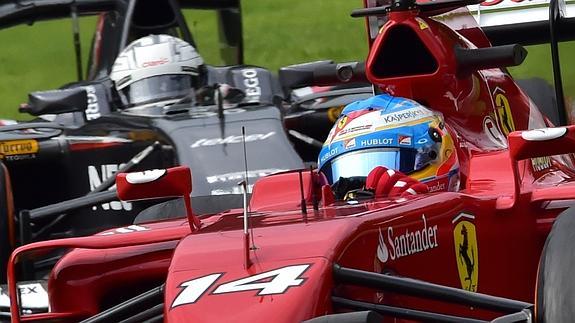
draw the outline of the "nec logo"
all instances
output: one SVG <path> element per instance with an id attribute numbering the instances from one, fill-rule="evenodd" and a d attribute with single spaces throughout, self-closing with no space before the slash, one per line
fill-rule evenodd
<path id="1" fill-rule="evenodd" d="M 151 67 L 159 65 L 162 65 L 167 63 L 170 61 L 166 58 L 160 58 L 162 59 L 156 60 L 145 62 L 141 65 L 144 67 Z"/>
<path id="2" fill-rule="evenodd" d="M 110 177 L 114 176 L 118 169 L 124 165 L 110 164 L 103 165 L 88 165 L 88 175 L 90 190 L 91 191 L 98 187 L 105 181 Z M 117 211 L 122 210 L 128 211 L 132 210 L 132 204 L 129 202 L 117 201 L 113 201 L 108 203 L 104 203 L 100 205 L 103 211 L 113 210 Z M 92 208 L 93 212 L 98 210 L 98 206 L 93 206 Z M 115 188 L 115 185 L 114 185 L 108 189 L 111 190 Z"/>

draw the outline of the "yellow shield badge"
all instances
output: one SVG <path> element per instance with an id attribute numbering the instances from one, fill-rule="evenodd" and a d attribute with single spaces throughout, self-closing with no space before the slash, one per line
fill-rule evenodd
<path id="1" fill-rule="evenodd" d="M 469 291 L 476 292 L 478 284 L 478 251 L 475 225 L 468 221 L 461 221 L 455 226 L 454 233 L 454 241 L 455 251 L 459 275 L 462 288 Z"/>
<path id="2" fill-rule="evenodd" d="M 507 136 L 511 132 L 515 131 L 515 127 L 510 105 L 508 98 L 502 93 L 497 93 L 494 98 L 496 107 L 497 114 L 496 115 L 499 123 L 503 132 Z"/>
<path id="3" fill-rule="evenodd" d="M 346 116 L 344 116 L 339 120 L 338 125 L 338 129 L 342 129 L 346 124 L 348 120 L 348 117 Z"/>

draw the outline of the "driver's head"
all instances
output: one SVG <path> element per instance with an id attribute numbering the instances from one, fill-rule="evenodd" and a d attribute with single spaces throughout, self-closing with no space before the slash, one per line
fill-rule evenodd
<path id="1" fill-rule="evenodd" d="M 190 94 L 193 90 L 202 86 L 205 79 L 205 68 L 203 59 L 193 46 L 178 38 L 167 35 L 149 35 L 132 42 L 121 52 L 115 61 L 110 76 L 124 104 L 129 107 L 138 105 L 178 99 Z"/>
<path id="2" fill-rule="evenodd" d="M 371 170 L 378 166 L 383 166 L 389 169 L 399 171 L 428 185 L 431 192 L 436 191 L 457 190 L 459 185 L 459 165 L 456 154 L 454 142 L 445 125 L 442 115 L 427 108 L 412 100 L 386 95 L 379 95 L 369 99 L 352 103 L 345 107 L 329 134 L 318 158 L 318 167 L 332 185 L 342 177 L 367 176 Z"/>

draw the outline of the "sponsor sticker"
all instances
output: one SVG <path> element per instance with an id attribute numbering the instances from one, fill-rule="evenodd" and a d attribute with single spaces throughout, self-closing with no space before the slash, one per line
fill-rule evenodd
<path id="1" fill-rule="evenodd" d="M 507 148 L 507 140 L 505 136 L 501 132 L 495 121 L 489 116 L 486 116 L 483 122 L 483 126 L 484 132 L 491 141 L 498 146 L 502 148 Z"/>
<path id="2" fill-rule="evenodd" d="M 159 58 L 159 59 L 147 61 L 142 63 L 142 67 L 151 67 L 165 64 L 169 62 L 170 61 L 166 58 Z"/>
<path id="3" fill-rule="evenodd" d="M 220 189 L 215 189 L 210 191 L 210 195 L 221 195 L 238 194 L 243 194 L 243 188 L 239 186 L 232 186 L 232 187 Z M 252 194 L 253 190 L 254 184 L 250 184 L 248 185 L 247 186 L 247 192 Z"/>
<path id="4" fill-rule="evenodd" d="M 11 141 L 0 141 L 0 158 L 10 159 L 9 157 L 13 156 L 24 155 L 31 155 L 37 153 L 39 149 L 38 146 L 38 142 L 35 140 L 15 140 Z"/>
<path id="5" fill-rule="evenodd" d="M 418 17 L 415 18 L 418 23 L 419 26 L 421 30 L 424 30 L 429 28 L 428 24 L 422 19 Z"/>
<path id="6" fill-rule="evenodd" d="M 411 145 L 412 143 L 412 138 L 411 136 L 399 135 L 398 139 L 399 143 L 399 145 Z"/>
<path id="7" fill-rule="evenodd" d="M 110 235 L 123 234 L 137 232 L 147 231 L 151 230 L 147 227 L 138 225 L 130 225 L 130 226 L 118 228 L 113 230 L 97 234 L 98 235 L 106 236 Z"/>
<path id="8" fill-rule="evenodd" d="M 338 125 L 338 129 L 341 129 L 347 124 L 348 118 L 347 116 L 344 116 L 339 120 Z"/>
<path id="9" fill-rule="evenodd" d="M 368 124 L 369 125 L 364 125 L 348 128 L 342 130 L 338 133 L 337 137 L 340 137 L 344 135 L 347 135 L 355 133 L 364 132 L 367 130 L 368 130 L 373 126 Z"/>
<path id="10" fill-rule="evenodd" d="M 354 137 L 353 139 L 344 141 L 344 145 L 345 149 L 351 149 L 356 147 L 356 140 Z"/>
<path id="11" fill-rule="evenodd" d="M 126 179 L 128 183 L 133 184 L 140 184 L 152 182 L 157 180 L 167 174 L 167 169 L 155 169 L 153 170 L 148 170 L 141 172 L 134 172 L 126 174 Z"/>
<path id="12" fill-rule="evenodd" d="M 437 239 L 438 225 L 428 226 L 426 217 L 422 214 L 422 223 L 418 228 L 414 229 L 406 228 L 402 233 L 398 233 L 392 226 L 379 231 L 379 241 L 377 249 L 377 257 L 381 263 L 386 263 L 389 259 L 394 260 L 404 257 L 424 252 L 431 249 L 437 248 L 439 245 Z"/>
<path id="13" fill-rule="evenodd" d="M 544 157 L 533 158 L 532 157 L 531 162 L 533 169 L 535 172 L 539 172 L 549 168 L 552 166 L 551 161 L 551 157 L 547 156 Z"/>
<path id="14" fill-rule="evenodd" d="M 457 265 L 462 289 L 474 292 L 477 292 L 478 282 L 478 250 L 476 230 L 475 224 L 472 221 L 476 218 L 472 215 L 465 213 L 461 213 L 452 221 L 455 225 L 453 232 L 454 236 L 454 244 L 455 254 L 457 261 Z"/>
<path id="15" fill-rule="evenodd" d="M 503 90 L 497 87 L 494 93 L 494 101 L 496 109 L 496 115 L 497 119 L 502 131 L 505 136 L 514 131 L 515 131 L 515 127 L 510 105 L 509 101 Z"/>
<path id="16" fill-rule="evenodd" d="M 47 311 L 49 306 L 46 282 L 34 281 L 30 281 L 28 282 L 21 282 L 17 284 L 18 293 L 20 296 L 20 304 L 24 311 L 28 310 L 39 311 Z M 0 308 L 9 308 L 10 304 L 8 289 L 6 285 L 0 285 Z"/>
<path id="17" fill-rule="evenodd" d="M 346 139 L 371 132 L 374 123 L 379 119 L 380 113 L 379 111 L 353 111 L 346 115 L 342 116 L 338 122 L 336 127 L 332 128 L 334 137 L 328 136 L 328 138 L 332 138 L 332 141 L 337 141 Z"/>
<path id="18" fill-rule="evenodd" d="M 375 139 L 370 139 L 362 140 L 361 142 L 361 146 L 365 147 L 370 146 L 392 145 L 394 141 L 393 140 L 392 138 L 373 138 Z"/>
<path id="19" fill-rule="evenodd" d="M 441 191 L 445 191 L 448 183 L 449 182 L 449 178 L 444 178 L 439 180 L 438 180 L 428 184 L 429 189 L 429 193 L 431 193 Z"/>
<path id="20" fill-rule="evenodd" d="M 245 90 L 246 97 L 243 102 L 251 103 L 255 103 L 260 101 L 262 91 L 259 82 L 258 73 L 256 69 L 250 68 L 248 69 L 242 69 L 242 76 L 244 77 L 243 84 L 245 87 L 244 92 Z"/>
<path id="21" fill-rule="evenodd" d="M 93 120 L 97 119 L 101 117 L 100 108 L 97 95 L 96 94 L 96 90 L 94 86 L 87 86 L 85 87 L 87 94 L 87 106 L 85 110 L 85 115 L 87 120 Z"/>
<path id="22" fill-rule="evenodd" d="M 211 107 L 194 107 L 193 111 L 189 111 L 189 115 L 193 118 L 205 118 L 214 117 L 218 116 L 218 112 L 215 110 L 209 108 Z M 224 107 L 223 114 L 226 115 L 236 115 L 241 113 L 246 112 L 246 110 L 242 108 L 228 108 Z"/>
<path id="23" fill-rule="evenodd" d="M 325 162 L 328 159 L 333 156 L 338 154 L 339 152 L 339 147 L 334 147 L 336 148 L 331 149 L 322 156 L 321 157 L 321 163 Z"/>
<path id="24" fill-rule="evenodd" d="M 91 191 L 98 187 L 110 177 L 115 176 L 115 173 L 125 164 L 105 164 L 103 165 L 89 165 L 87 170 L 88 174 L 88 179 Z M 132 202 L 116 201 L 100 204 L 101 209 L 105 211 L 112 210 L 117 211 L 121 210 L 130 211 L 132 210 Z M 93 212 L 98 210 L 98 206 L 93 206 L 92 208 Z M 116 188 L 115 184 L 108 189 L 111 190 Z"/>
<path id="25" fill-rule="evenodd" d="M 190 146 L 192 149 L 195 148 L 213 146 L 227 144 L 235 144 L 242 143 L 242 135 L 232 135 L 225 138 L 214 138 L 210 139 L 208 138 L 200 139 L 195 142 Z M 267 133 L 253 134 L 245 136 L 245 142 L 251 142 L 265 140 L 275 135 L 275 130 Z"/>
<path id="26" fill-rule="evenodd" d="M 386 114 L 382 114 L 379 125 L 384 127 L 397 124 L 418 120 L 425 117 L 432 116 L 432 112 L 426 109 L 419 107 L 415 107 L 417 108 L 412 108 L 397 112 Z"/>

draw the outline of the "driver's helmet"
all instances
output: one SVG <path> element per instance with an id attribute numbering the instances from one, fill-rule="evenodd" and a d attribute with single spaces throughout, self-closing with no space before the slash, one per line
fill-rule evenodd
<path id="1" fill-rule="evenodd" d="M 129 44 L 119 55 L 115 61 L 110 75 L 125 107 L 178 99 L 191 94 L 195 88 L 201 87 L 205 76 L 205 68 L 203 59 L 193 46 L 178 38 L 163 34 L 161 35 L 150 35 L 136 40 Z"/>
<path id="2" fill-rule="evenodd" d="M 378 166 L 399 171 L 428 185 L 430 192 L 441 191 L 454 191 L 459 189 L 459 165 L 453 140 L 447 129 L 442 115 L 429 109 L 414 101 L 384 94 L 352 103 L 345 107 L 330 132 L 318 158 L 318 167 L 331 184 L 342 178 L 367 176 L 371 170 Z"/>

